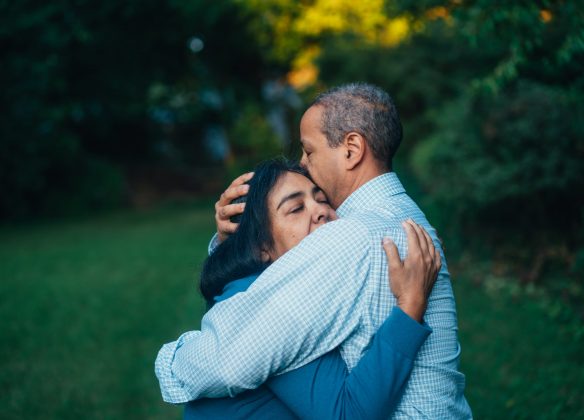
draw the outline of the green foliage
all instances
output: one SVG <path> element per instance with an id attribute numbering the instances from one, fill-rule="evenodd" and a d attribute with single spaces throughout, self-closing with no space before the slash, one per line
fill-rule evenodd
<path id="1" fill-rule="evenodd" d="M 568 221 L 579 222 L 578 212 L 584 198 L 574 193 L 584 188 L 584 138 L 579 117 L 583 111 L 582 106 L 566 93 L 546 86 L 531 83 L 523 84 L 498 96 L 469 94 L 434 115 L 437 126 L 435 133 L 419 146 L 413 156 L 413 164 L 419 177 L 436 199 L 442 203 L 473 217 L 477 224 L 486 217 L 493 222 L 509 222 L 514 226 L 525 230 L 555 227 Z"/>
<path id="2" fill-rule="evenodd" d="M 208 124 L 229 124 L 241 103 L 258 98 L 263 64 L 258 47 L 246 30 L 246 19 L 240 16 L 240 10 L 232 1 L 160 2 L 151 1 L 103 2 L 96 6 L 83 1 L 74 3 L 60 0 L 45 5 L 27 2 L 0 5 L 0 46 L 3 52 L 0 81 L 3 87 L 0 97 L 0 181 L 5 196 L 0 202 L 0 218 L 23 218 L 67 209 L 66 203 L 56 204 L 64 197 L 72 197 L 76 208 L 91 208 L 122 200 L 122 183 L 113 186 L 116 168 L 131 164 L 158 162 L 170 159 L 174 163 L 188 162 L 198 164 L 207 160 L 201 142 L 201 130 Z M 165 86 L 170 93 L 165 97 L 154 100 L 149 95 L 158 86 Z M 189 40 L 195 36 L 204 43 L 203 51 L 189 51 Z"/>
<path id="3" fill-rule="evenodd" d="M 250 30 L 255 42 L 259 46 L 264 59 L 277 65 L 282 71 L 286 71 L 290 62 L 303 46 L 303 37 L 295 27 L 294 22 L 301 15 L 302 3 L 295 0 L 234 0 L 235 4 L 240 5 L 242 13 L 248 22 Z"/>
<path id="4" fill-rule="evenodd" d="M 245 171 L 250 170 L 259 162 L 283 153 L 283 146 L 266 119 L 263 116 L 264 113 L 256 106 L 249 104 L 241 111 L 239 116 L 234 123 L 229 133 L 232 149 L 232 158 L 230 164 L 230 174 L 233 178 Z"/>
<path id="5" fill-rule="evenodd" d="M 532 78 L 543 79 L 552 84 L 568 85 L 576 81 L 582 87 L 581 57 L 584 51 L 584 4 L 583 0 L 563 1 L 511 2 L 503 0 L 442 1 L 438 0 L 392 0 L 385 3 L 389 13 L 407 13 L 414 21 L 424 23 L 436 8 L 442 9 L 447 22 L 456 32 L 459 40 L 480 51 L 493 49 L 498 51 L 499 58 L 497 64 L 491 68 L 488 76 L 480 80 L 480 84 L 494 91 L 504 88 L 505 84 L 525 76 Z"/>
<path id="6" fill-rule="evenodd" d="M 0 145 L 0 183 L 4 189 L 0 201 L 0 218 L 24 219 L 41 214 L 52 215 L 74 214 L 91 208 L 95 209 L 106 208 L 119 204 L 124 192 L 124 181 L 120 172 L 114 165 L 103 160 L 89 155 L 80 149 L 78 138 L 74 135 L 48 136 L 44 139 L 32 142 L 29 138 L 19 138 L 18 133 L 5 139 Z"/>

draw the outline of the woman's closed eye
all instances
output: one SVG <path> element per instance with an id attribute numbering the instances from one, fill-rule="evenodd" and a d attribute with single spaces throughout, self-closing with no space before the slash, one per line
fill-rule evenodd
<path id="1" fill-rule="evenodd" d="M 318 203 L 323 204 L 330 205 L 330 204 L 324 193 L 320 190 L 315 193 L 314 198 Z"/>
<path id="2" fill-rule="evenodd" d="M 304 206 L 303 204 L 301 205 L 296 206 L 291 209 L 290 213 L 297 213 L 301 212 L 304 208 Z"/>

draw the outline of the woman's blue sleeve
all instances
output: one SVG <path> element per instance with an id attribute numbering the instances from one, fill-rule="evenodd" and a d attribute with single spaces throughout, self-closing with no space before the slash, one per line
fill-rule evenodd
<path id="1" fill-rule="evenodd" d="M 227 397 L 223 398 L 206 398 L 188 402 L 185 406 L 184 411 L 183 420 L 212 419 L 219 420 L 223 419 L 228 420 L 262 420 L 266 419 L 293 420 L 298 419 L 283 402 L 282 403 L 264 384 L 260 388 L 248 391 L 231 398 Z"/>
<path id="2" fill-rule="evenodd" d="M 386 419 L 395 409 L 399 401 L 419 349 L 431 332 L 430 328 L 417 322 L 396 307 L 377 332 L 370 347 L 354 369 L 349 373 L 345 363 L 337 350 L 331 352 L 300 368 L 271 378 L 266 383 L 267 387 L 297 416 L 304 419 Z"/>

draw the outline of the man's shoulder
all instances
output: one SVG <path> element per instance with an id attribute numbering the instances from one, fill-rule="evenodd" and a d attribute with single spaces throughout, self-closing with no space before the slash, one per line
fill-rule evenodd
<path id="1" fill-rule="evenodd" d="M 368 227 L 360 220 L 355 218 L 347 217 L 330 222 L 320 227 L 310 235 L 305 238 L 301 243 L 303 246 L 320 244 L 321 246 L 332 247 L 359 246 L 365 246 L 368 241 L 369 233 Z"/>
<path id="2" fill-rule="evenodd" d="M 367 271 L 371 249 L 371 243 L 367 228 L 357 220 L 350 220 L 341 219 L 327 223 L 305 238 L 297 245 L 271 264 L 262 274 L 252 287 L 266 279 L 295 277 L 301 274 L 304 276 L 308 271 L 328 276 L 349 272 L 362 273 Z"/>
<path id="3" fill-rule="evenodd" d="M 361 209 L 358 211 L 342 219 L 351 224 L 358 225 L 367 236 L 371 239 L 377 239 L 381 235 L 394 231 L 401 230 L 401 223 L 408 218 L 391 206 L 376 206 Z"/>
<path id="4" fill-rule="evenodd" d="M 277 267 L 296 266 L 300 261 L 304 264 L 311 263 L 321 266 L 331 263 L 340 264 L 362 261 L 370 251 L 369 231 L 359 220 L 345 219 L 338 219 L 322 226 L 306 237 L 297 245 L 272 264 L 268 271 L 272 271 Z"/>

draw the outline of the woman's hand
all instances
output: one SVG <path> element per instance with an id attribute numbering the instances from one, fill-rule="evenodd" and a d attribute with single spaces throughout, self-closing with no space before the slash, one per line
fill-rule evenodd
<path id="1" fill-rule="evenodd" d="M 398 306 L 413 319 L 421 322 L 426 309 L 428 299 L 442 264 L 440 252 L 435 248 L 431 238 L 423 228 L 410 219 L 402 223 L 407 234 L 408 242 L 408 254 L 405 260 L 401 261 L 396 245 L 388 238 L 384 238 L 383 246 L 388 259 L 388 269 L 391 291 L 396 297 Z"/>
<path id="2" fill-rule="evenodd" d="M 221 195 L 219 199 L 215 204 L 215 217 L 219 242 L 223 242 L 231 234 L 237 230 L 238 224 L 230 221 L 230 218 L 239 214 L 243 213 L 245 207 L 245 203 L 231 204 L 233 200 L 247 194 L 249 190 L 249 185 L 245 184 L 248 181 L 254 176 L 253 171 L 242 175 L 235 179 Z"/>

